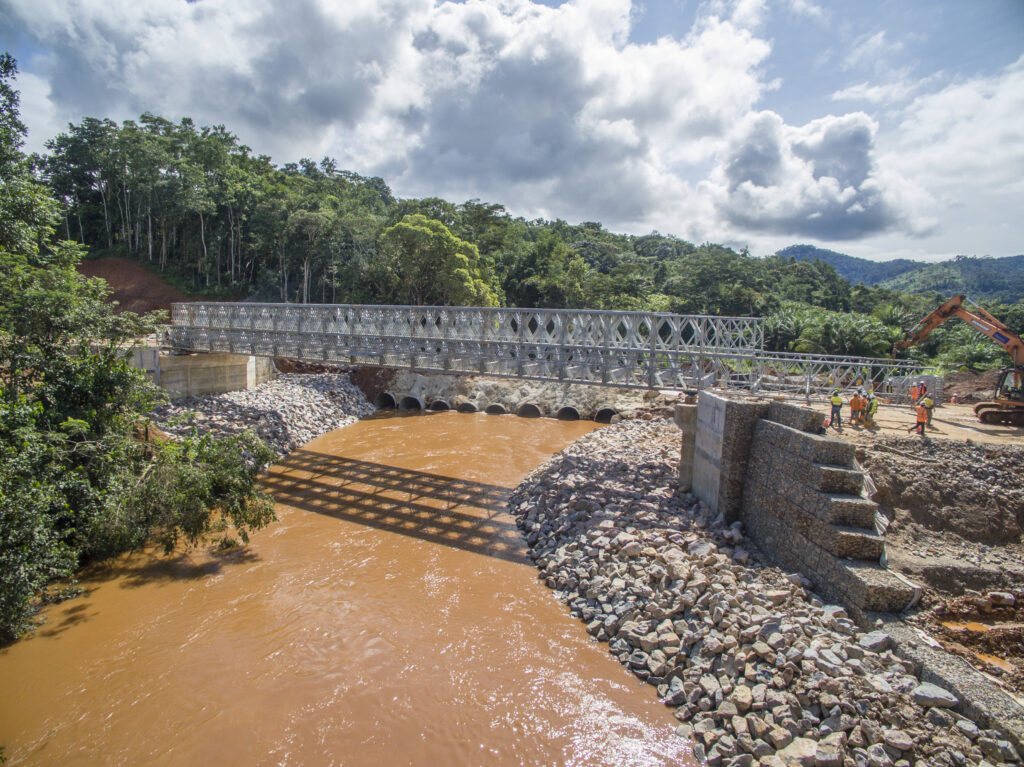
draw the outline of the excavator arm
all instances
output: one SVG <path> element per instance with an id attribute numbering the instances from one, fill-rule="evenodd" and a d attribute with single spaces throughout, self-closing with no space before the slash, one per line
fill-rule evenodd
<path id="1" fill-rule="evenodd" d="M 971 302 L 977 310 L 977 313 L 964 309 L 962 305 L 967 297 L 963 295 L 958 295 L 949 299 L 928 315 L 895 344 L 895 348 L 907 348 L 921 342 L 936 328 L 953 317 L 958 317 L 963 320 L 995 342 L 1008 352 L 1015 367 L 1024 363 L 1024 342 L 1004 324 L 978 305 Z"/>

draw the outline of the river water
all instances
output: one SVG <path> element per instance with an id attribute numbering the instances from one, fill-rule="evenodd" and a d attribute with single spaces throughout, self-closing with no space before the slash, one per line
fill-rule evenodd
<path id="1" fill-rule="evenodd" d="M 439 413 L 372 418 L 316 439 L 272 469 L 266 483 L 278 500 L 278 523 L 256 534 L 248 548 L 220 554 L 204 551 L 172 558 L 140 553 L 92 571 L 81 581 L 88 594 L 49 609 L 44 627 L 0 653 L 0 742 L 11 765 L 473 765 L 690 765 L 689 747 L 673 735 L 675 721 L 653 692 L 621 668 L 537 579 L 504 502 L 509 489 L 544 459 L 594 427 L 593 423 Z"/>

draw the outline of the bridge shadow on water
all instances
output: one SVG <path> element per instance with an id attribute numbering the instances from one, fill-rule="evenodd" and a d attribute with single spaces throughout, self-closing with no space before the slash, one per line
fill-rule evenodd
<path id="1" fill-rule="evenodd" d="M 281 504 L 363 525 L 518 563 L 529 564 L 524 543 L 506 507 L 510 490 L 505 487 L 299 449 L 280 461 L 263 479 L 263 485 Z"/>

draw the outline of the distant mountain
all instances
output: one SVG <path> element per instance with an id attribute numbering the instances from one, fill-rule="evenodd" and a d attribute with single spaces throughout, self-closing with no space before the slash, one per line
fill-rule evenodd
<path id="1" fill-rule="evenodd" d="M 974 299 L 997 299 L 1007 303 L 1015 303 L 1024 299 L 1024 254 L 1002 258 L 958 256 L 952 260 L 931 264 L 918 264 L 916 269 L 889 278 L 878 283 L 883 287 L 914 293 L 937 292 L 945 296 L 963 293 Z"/>
<path id="2" fill-rule="evenodd" d="M 803 261 L 819 260 L 833 266 L 839 274 L 852 284 L 864 283 L 866 285 L 873 285 L 921 268 L 924 264 L 906 259 L 899 259 L 882 262 L 878 262 L 851 256 L 809 245 L 793 245 L 778 251 L 776 255 L 793 258 Z"/>

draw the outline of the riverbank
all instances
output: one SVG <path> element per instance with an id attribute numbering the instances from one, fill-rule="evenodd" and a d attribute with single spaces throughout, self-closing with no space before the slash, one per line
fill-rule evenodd
<path id="1" fill-rule="evenodd" d="M 882 632 L 861 633 L 840 607 L 825 604 L 797 577 L 760 563 L 737 525 L 727 527 L 691 495 L 674 491 L 680 432 L 669 421 L 628 420 L 587 435 L 529 475 L 513 493 L 509 503 L 543 580 L 636 677 L 651 684 L 681 723 L 678 734 L 693 739 L 696 757 L 712 765 L 819 765 L 823 767 L 986 764 L 1020 759 L 1012 745 L 997 732 L 986 730 L 950 710 L 959 701 L 949 692 L 918 680 L 913 665 L 892 653 L 892 639 Z"/>
<path id="2" fill-rule="evenodd" d="M 152 418 L 160 429 L 174 436 L 183 436 L 195 428 L 199 433 L 222 437 L 253 428 L 280 458 L 321 435 L 350 424 L 373 413 L 375 409 L 345 373 L 321 373 L 316 374 L 285 374 L 251 389 L 218 394 L 189 397 L 166 404 L 153 411 Z"/>

